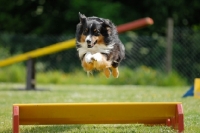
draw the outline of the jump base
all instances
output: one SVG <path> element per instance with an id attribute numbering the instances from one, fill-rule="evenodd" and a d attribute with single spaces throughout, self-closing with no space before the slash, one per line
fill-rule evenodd
<path id="1" fill-rule="evenodd" d="M 145 102 L 137 103 L 133 102 L 129 103 L 123 103 L 61 103 L 53 104 L 55 103 L 47 104 L 13 104 L 13 133 L 19 133 L 20 129 L 19 130 L 19 125 L 46 125 L 81 124 L 131 124 L 138 123 L 152 125 L 163 125 L 170 126 L 175 129 L 179 132 L 183 132 L 184 128 L 183 108 L 181 103 L 165 102 L 143 103 Z"/>

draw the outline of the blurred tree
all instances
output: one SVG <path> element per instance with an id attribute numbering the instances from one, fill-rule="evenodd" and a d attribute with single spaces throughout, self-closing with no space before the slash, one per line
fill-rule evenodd
<path id="1" fill-rule="evenodd" d="M 1 25 L 0 30 L 4 31 L 21 33 L 48 34 L 74 34 L 75 29 L 76 25 L 79 21 L 78 16 L 78 11 L 88 16 L 97 16 L 111 19 L 116 25 L 124 23 L 144 17 L 148 16 L 154 18 L 155 24 L 147 29 L 153 32 L 165 33 L 165 28 L 167 16 L 174 18 L 175 26 L 181 26 L 185 25 L 190 26 L 200 27 L 199 24 L 200 1 L 198 0 L 189 1 L 183 0 L 153 0 L 135 1 L 113 0 L 83 0 L 85 1 L 77 0 L 58 0 L 54 1 L 38 0 L 29 0 L 31 1 L 19 0 L 14 1 L 8 0 L 0 0 L 0 21 Z M 139 32 L 144 32 L 144 30 L 140 30 Z"/>
<path id="2" fill-rule="evenodd" d="M 120 3 L 116 2 L 111 2 L 110 0 L 104 1 L 100 1 L 96 0 L 92 1 L 88 0 L 83 1 L 75 0 L 59 0 L 55 1 L 35 0 L 28 1 L 22 0 L 13 1 L 5 0 L 0 0 L 0 21 L 1 25 L 0 30 L 3 31 L 20 33 L 47 34 L 74 34 L 75 32 L 76 25 L 79 21 L 78 12 L 80 12 L 89 16 L 99 16 L 113 19 L 120 16 L 113 11 L 120 11 L 121 7 Z M 119 23 L 123 22 L 120 18 Z"/>
<path id="3" fill-rule="evenodd" d="M 200 1 L 198 0 L 189 1 L 185 0 L 154 0 L 134 1 L 130 1 L 118 0 L 119 2 L 123 4 L 126 9 L 122 10 L 124 11 L 124 16 L 126 19 L 126 21 L 130 21 L 132 17 L 133 18 L 139 18 L 148 16 L 152 18 L 154 18 L 153 19 L 155 23 L 154 25 L 148 28 L 151 32 L 152 33 L 154 32 L 161 33 L 165 34 L 166 20 L 169 17 L 173 17 L 175 26 L 186 26 L 191 27 L 195 25 L 199 25 L 200 18 L 198 16 L 198 12 L 200 12 Z M 143 33 L 143 30 L 138 31 Z"/>

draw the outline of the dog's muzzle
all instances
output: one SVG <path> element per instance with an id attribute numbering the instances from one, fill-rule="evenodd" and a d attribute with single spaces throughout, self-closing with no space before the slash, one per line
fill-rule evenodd
<path id="1" fill-rule="evenodd" d="M 97 43 L 97 39 L 93 44 L 90 40 L 86 40 L 87 44 L 88 49 L 89 48 L 91 48 Z"/>
<path id="2" fill-rule="evenodd" d="M 97 39 L 94 43 L 94 40 L 92 40 L 92 36 L 90 35 L 87 36 L 85 42 L 86 40 L 87 46 L 88 48 L 92 48 L 97 42 Z"/>
<path id="3" fill-rule="evenodd" d="M 88 48 L 92 48 L 93 47 L 90 40 L 86 40 L 87 44 L 87 46 Z"/>

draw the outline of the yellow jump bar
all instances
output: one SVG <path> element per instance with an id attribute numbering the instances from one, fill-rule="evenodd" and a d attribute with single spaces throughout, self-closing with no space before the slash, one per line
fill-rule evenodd
<path id="1" fill-rule="evenodd" d="M 183 118 L 182 103 L 165 102 L 167 103 L 160 102 L 162 103 L 129 103 L 76 103 L 44 104 L 13 104 L 13 127 L 16 131 L 19 127 L 19 125 L 35 125 L 70 124 L 126 124 L 134 123 L 153 124 L 162 124 L 172 126 L 176 129 L 183 130 Z"/>
<path id="2" fill-rule="evenodd" d="M 22 54 L 9 58 L 5 60 L 0 61 L 0 67 L 2 67 L 15 63 L 22 61 L 29 60 L 27 59 L 39 57 L 45 55 L 55 53 L 55 52 L 70 48 L 75 47 L 75 39 L 73 39 L 66 41 L 57 43 L 46 47 L 37 49 L 26 53 Z"/>

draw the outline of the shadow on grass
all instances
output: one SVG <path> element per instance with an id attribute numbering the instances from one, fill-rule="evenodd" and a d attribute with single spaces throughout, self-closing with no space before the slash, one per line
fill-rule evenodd
<path id="1" fill-rule="evenodd" d="M 0 91 L 51 91 L 51 89 L 41 88 L 32 89 L 20 88 L 8 88 L 4 89 L 0 89 Z"/>
<path id="2" fill-rule="evenodd" d="M 47 125 L 41 126 L 20 126 L 20 133 L 100 133 L 104 132 L 109 133 L 125 133 L 145 133 L 150 131 L 152 133 L 156 133 L 160 132 L 167 133 L 176 133 L 178 132 L 170 127 L 164 126 L 149 126 L 141 124 L 122 124 L 124 125 L 118 124 L 105 124 L 101 125 L 97 124 L 81 124 L 79 125 L 51 125 L 45 126 Z M 12 131 L 9 129 L 2 131 L 5 133 L 9 133 Z"/>
<path id="3" fill-rule="evenodd" d="M 20 131 L 20 133 L 94 133 L 111 132 L 115 133 L 114 132 L 118 133 L 127 132 L 127 131 L 132 133 L 136 133 L 135 129 L 128 129 L 130 128 L 124 129 L 123 126 L 116 126 L 118 127 L 108 124 L 102 125 L 96 124 L 98 125 L 92 124 L 91 125 L 85 124 L 87 125 L 83 124 L 81 125 L 66 125 L 42 126 L 27 127 L 22 128 Z"/>
<path id="4" fill-rule="evenodd" d="M 81 127 L 81 125 L 52 125 L 48 126 L 44 125 L 46 126 L 22 126 L 20 128 L 20 133 L 61 133 L 72 132 L 76 132 L 80 131 Z"/>

